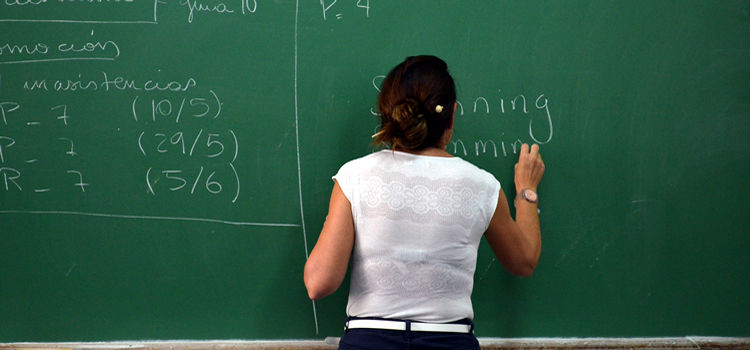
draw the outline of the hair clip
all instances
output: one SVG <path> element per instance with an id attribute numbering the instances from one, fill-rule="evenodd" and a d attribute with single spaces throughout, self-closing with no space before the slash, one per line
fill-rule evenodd
<path id="1" fill-rule="evenodd" d="M 439 105 L 438 104 L 435 108 L 435 110 L 437 113 L 441 113 L 443 110 L 443 106 Z"/>

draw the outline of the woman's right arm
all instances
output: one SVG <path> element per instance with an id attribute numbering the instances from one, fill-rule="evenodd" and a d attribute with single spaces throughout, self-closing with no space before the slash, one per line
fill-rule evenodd
<path id="1" fill-rule="evenodd" d="M 531 276 L 537 265 L 541 251 L 541 236 L 538 213 L 538 204 L 521 199 L 516 202 L 516 221 L 511 217 L 507 199 L 502 189 L 499 194 L 498 203 L 485 236 L 496 257 L 509 272 L 515 275 L 527 277 Z M 515 167 L 515 182 L 517 194 L 526 188 L 536 192 L 544 171 L 544 164 L 539 153 L 539 146 L 535 144 L 530 147 L 525 143 L 521 148 L 519 160 Z"/>

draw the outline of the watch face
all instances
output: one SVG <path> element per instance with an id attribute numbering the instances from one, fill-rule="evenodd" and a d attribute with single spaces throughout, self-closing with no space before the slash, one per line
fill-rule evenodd
<path id="1" fill-rule="evenodd" d="M 524 193 L 524 197 L 533 202 L 537 200 L 537 194 L 533 191 L 529 190 L 525 190 Z"/>

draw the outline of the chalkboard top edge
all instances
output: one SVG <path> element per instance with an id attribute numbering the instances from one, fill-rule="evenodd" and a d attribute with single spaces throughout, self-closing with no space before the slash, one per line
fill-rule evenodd
<path id="1" fill-rule="evenodd" d="M 750 349 L 750 338 L 732 337 L 702 337 L 660 338 L 482 338 L 478 338 L 482 349 L 563 349 L 567 350 L 576 349 Z M 36 350 L 47 349 L 111 350 L 120 349 L 166 350 L 192 350 L 201 349 L 244 350 L 271 349 L 277 350 L 292 349 L 333 349 L 337 348 L 323 340 L 238 340 L 200 341 L 180 340 L 178 341 L 138 341 L 92 342 L 41 343 L 0 343 L 0 349 L 32 349 Z"/>

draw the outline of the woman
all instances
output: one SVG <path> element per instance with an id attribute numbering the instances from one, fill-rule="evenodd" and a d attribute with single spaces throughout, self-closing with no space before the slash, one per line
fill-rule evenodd
<path id="1" fill-rule="evenodd" d="M 443 61 L 434 56 L 408 57 L 393 69 L 384 80 L 378 102 L 382 129 L 374 135 L 376 144 L 390 145 L 391 150 L 383 150 L 346 163 L 333 178 L 335 182 L 329 205 L 329 213 L 319 238 L 305 266 L 304 280 L 311 299 L 316 300 L 331 294 L 341 286 L 351 259 L 351 282 L 347 313 L 349 317 L 339 349 L 480 349 L 473 331 L 471 295 L 478 248 L 482 235 L 486 238 L 497 258 L 508 271 L 519 276 L 530 276 L 537 265 L 541 248 L 536 190 L 545 169 L 537 145 L 523 145 L 515 168 L 516 202 L 516 221 L 511 217 L 508 202 L 498 181 L 489 173 L 445 151 L 452 135 L 456 105 L 456 86 Z"/>

